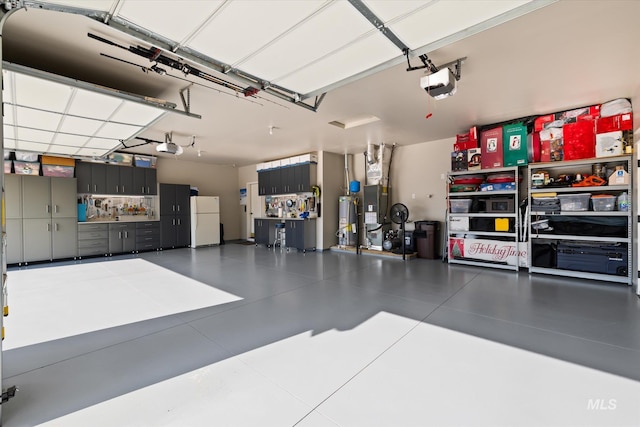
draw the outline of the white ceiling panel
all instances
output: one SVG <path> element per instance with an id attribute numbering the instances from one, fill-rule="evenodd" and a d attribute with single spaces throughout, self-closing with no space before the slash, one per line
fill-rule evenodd
<path id="1" fill-rule="evenodd" d="M 326 3 L 326 0 L 313 0 L 297 1 L 283 0 L 279 1 L 248 0 L 231 2 L 196 36 L 186 46 L 225 63 L 236 66 L 239 61 L 258 50 L 313 13 Z M 260 17 L 254 20 L 250 17 Z"/>
<path id="2" fill-rule="evenodd" d="M 16 142 L 13 138 L 9 138 L 5 137 L 4 140 L 4 149 L 7 150 L 12 150 L 16 148 Z"/>
<path id="3" fill-rule="evenodd" d="M 435 3 L 393 23 L 389 28 L 412 49 L 417 49 L 456 33 L 464 31 L 469 28 L 484 21 L 528 3 L 529 0 L 514 1 L 510 0 L 478 0 L 474 1 L 462 0 L 448 0 Z"/>
<path id="4" fill-rule="evenodd" d="M 46 151 L 50 145 L 44 143 L 40 143 L 36 142 L 20 140 L 16 142 L 16 149 L 22 151 L 29 151 L 41 153 Z"/>
<path id="5" fill-rule="evenodd" d="M 310 19 L 303 25 L 292 31 L 245 62 L 241 68 L 261 77 L 272 81 L 288 74 L 353 42 L 368 33 L 376 31 L 364 17 L 346 1 L 334 3 Z M 392 44 L 385 39 L 384 43 Z M 289 89 L 299 90 L 293 87 Z"/>
<path id="6" fill-rule="evenodd" d="M 68 114 L 78 116 L 102 120 L 107 120 L 123 101 L 113 97 L 106 97 L 103 95 L 78 88 L 73 98 L 73 102 L 68 111 Z"/>
<path id="7" fill-rule="evenodd" d="M 108 153 L 112 149 L 107 149 L 87 148 L 81 148 L 76 151 L 75 155 L 78 156 L 95 157 L 99 157 L 104 155 Z M 118 146 L 116 145 L 111 148 L 115 148 Z"/>
<path id="8" fill-rule="evenodd" d="M 95 135 L 97 137 L 119 139 L 126 140 L 132 137 L 142 129 L 142 127 L 136 126 L 127 125 L 115 123 L 105 123 L 97 132 Z"/>
<path id="9" fill-rule="evenodd" d="M 114 144 L 119 144 L 119 142 L 112 139 L 103 138 L 99 138 L 95 137 L 97 138 L 92 138 L 88 140 L 84 146 L 86 148 L 111 149 L 110 148 L 114 147 Z"/>
<path id="10" fill-rule="evenodd" d="M 16 113 L 16 124 L 19 126 L 28 126 L 50 131 L 56 131 L 62 118 L 62 114 L 48 112 L 22 107 L 18 107 Z"/>
<path id="11" fill-rule="evenodd" d="M 126 20 L 163 36 L 173 41 L 180 42 L 208 19 L 213 12 L 224 2 L 222 1 L 183 0 L 177 1 L 153 1 L 125 0 L 118 15 Z"/>
<path id="12" fill-rule="evenodd" d="M 149 106 L 133 102 L 124 101 L 123 103 L 110 118 L 109 121 L 144 126 L 152 122 L 162 115 L 166 113 L 165 111 Z"/>
<path id="13" fill-rule="evenodd" d="M 72 93 L 72 89 L 64 85 L 47 81 L 26 75 L 14 74 L 16 88 L 15 101 L 20 106 L 26 106 L 51 111 L 64 111 L 68 104 L 69 99 Z"/>
<path id="14" fill-rule="evenodd" d="M 381 33 L 377 32 L 325 58 L 275 83 L 285 87 L 295 87 L 302 93 L 309 93 L 326 86 L 361 72 L 393 58 L 397 55 L 397 48 L 390 43 L 385 43 L 386 39 Z"/>
<path id="15" fill-rule="evenodd" d="M 103 124 L 104 122 L 99 120 L 93 119 L 88 119 L 72 116 L 66 116 L 59 130 L 64 133 L 75 134 L 90 136 L 94 135 Z"/>
<path id="16" fill-rule="evenodd" d="M 71 156 L 75 155 L 78 150 L 78 147 L 74 146 L 68 146 L 64 145 L 52 144 L 47 148 L 46 152 L 50 154 L 66 155 Z"/>
<path id="17" fill-rule="evenodd" d="M 53 143 L 62 145 L 73 146 L 77 148 L 82 146 L 89 140 L 89 136 L 72 135 L 61 133 L 57 133 Z"/>
<path id="18" fill-rule="evenodd" d="M 27 128 L 17 128 L 17 138 L 20 142 L 24 141 L 28 141 L 49 144 L 52 140 L 55 133 L 46 131 L 38 130 Z"/>
<path id="19" fill-rule="evenodd" d="M 5 139 L 10 138 L 15 138 L 15 130 L 14 126 L 10 125 L 9 125 L 5 123 L 3 126 L 3 136 Z"/>
<path id="20" fill-rule="evenodd" d="M 363 0 L 363 3 L 379 18 L 386 24 L 393 20 L 416 11 L 422 8 L 427 7 L 437 2 L 437 0 L 396 0 L 392 1 L 386 0 Z"/>

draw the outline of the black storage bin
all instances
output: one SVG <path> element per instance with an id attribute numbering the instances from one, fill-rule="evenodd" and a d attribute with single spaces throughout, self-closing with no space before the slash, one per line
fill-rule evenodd
<path id="1" fill-rule="evenodd" d="M 622 276 L 627 276 L 628 272 L 628 254 L 627 245 L 622 243 L 613 244 L 607 243 L 575 242 L 559 242 L 557 252 L 557 267 L 562 269 Z"/>
<path id="2" fill-rule="evenodd" d="M 555 268 L 557 264 L 557 244 L 554 242 L 546 242 L 542 243 L 536 243 L 532 244 L 532 266 L 536 267 L 551 268 Z"/>
<path id="3" fill-rule="evenodd" d="M 438 257 L 437 250 L 437 244 L 439 228 L 439 222 L 435 221 L 415 221 L 415 229 L 414 233 L 415 247 L 419 258 L 431 259 L 435 259 Z"/>

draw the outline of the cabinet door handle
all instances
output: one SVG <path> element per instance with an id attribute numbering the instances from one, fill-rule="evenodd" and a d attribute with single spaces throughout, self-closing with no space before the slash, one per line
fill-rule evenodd
<path id="1" fill-rule="evenodd" d="M 97 192 L 97 184 L 94 184 L 94 192 Z"/>
<path id="2" fill-rule="evenodd" d="M 59 231 L 59 225 L 57 222 L 55 225 L 55 230 L 56 232 Z"/>
<path id="3" fill-rule="evenodd" d="M 87 192 L 88 192 L 92 191 L 90 189 L 90 184 L 87 184 Z"/>
<path id="4" fill-rule="evenodd" d="M 125 231 L 125 238 L 128 238 L 128 231 Z"/>
<path id="5" fill-rule="evenodd" d="M 180 205 L 177 205 L 177 211 L 180 212 Z"/>
<path id="6" fill-rule="evenodd" d="M 57 213 L 59 212 L 59 207 L 58 205 L 54 205 L 54 212 Z"/>
<path id="7" fill-rule="evenodd" d="M 145 187 L 143 187 L 145 186 L 141 187 L 141 193 L 144 194 L 145 194 Z"/>
<path id="8" fill-rule="evenodd" d="M 119 232 L 118 236 L 119 234 L 119 239 L 122 239 L 122 232 Z"/>
<path id="9" fill-rule="evenodd" d="M 174 219 L 176 218 L 172 219 L 172 225 L 176 226 L 174 225 L 176 225 L 176 220 Z"/>
<path id="10" fill-rule="evenodd" d="M 147 186 L 147 194 L 150 194 L 150 186 Z"/>
<path id="11" fill-rule="evenodd" d="M 177 220 L 177 224 L 180 225 L 181 225 L 181 219 L 178 218 Z"/>
<path id="12" fill-rule="evenodd" d="M 172 205 L 172 210 L 174 213 L 176 209 L 175 205 Z"/>
<path id="13" fill-rule="evenodd" d="M 47 223 L 47 231 L 50 232 L 51 230 L 51 224 L 49 223 Z"/>

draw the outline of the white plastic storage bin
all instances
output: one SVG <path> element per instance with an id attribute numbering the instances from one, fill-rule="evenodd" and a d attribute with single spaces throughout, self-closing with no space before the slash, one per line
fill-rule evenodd
<path id="1" fill-rule="evenodd" d="M 561 211 L 589 211 L 589 201 L 591 197 L 591 193 L 582 193 L 580 194 L 567 194 L 563 195 L 559 194 L 557 197 L 560 199 Z"/>
<path id="2" fill-rule="evenodd" d="M 471 207 L 472 203 L 472 199 L 450 199 L 450 213 L 468 213 Z"/>

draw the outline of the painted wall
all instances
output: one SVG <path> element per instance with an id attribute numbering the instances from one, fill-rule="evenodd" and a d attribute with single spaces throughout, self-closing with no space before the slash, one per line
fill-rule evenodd
<path id="1" fill-rule="evenodd" d="M 318 184 L 321 190 L 321 217 L 317 221 L 317 248 L 325 250 L 338 243 L 338 239 L 335 234 L 338 229 L 338 199 L 340 195 L 344 194 L 344 155 L 326 152 L 318 152 Z"/>
<path id="2" fill-rule="evenodd" d="M 254 182 L 258 182 L 258 174 L 256 169 L 256 165 L 249 165 L 251 166 L 238 167 L 238 191 L 244 188 L 248 188 L 246 183 Z M 238 202 L 237 210 L 240 223 L 239 235 L 241 239 L 245 239 L 248 237 L 247 232 L 247 221 L 248 213 L 246 209 L 244 209 L 248 206 L 241 206 Z"/>
<path id="3" fill-rule="evenodd" d="M 157 158 L 157 177 L 159 183 L 186 184 L 199 188 L 199 195 L 206 196 L 220 196 L 220 220 L 224 227 L 224 240 L 240 239 L 240 219 L 238 213 L 239 200 L 238 179 L 238 169 L 230 166 L 224 166 L 214 165 L 197 162 L 193 162 L 170 158 Z"/>

